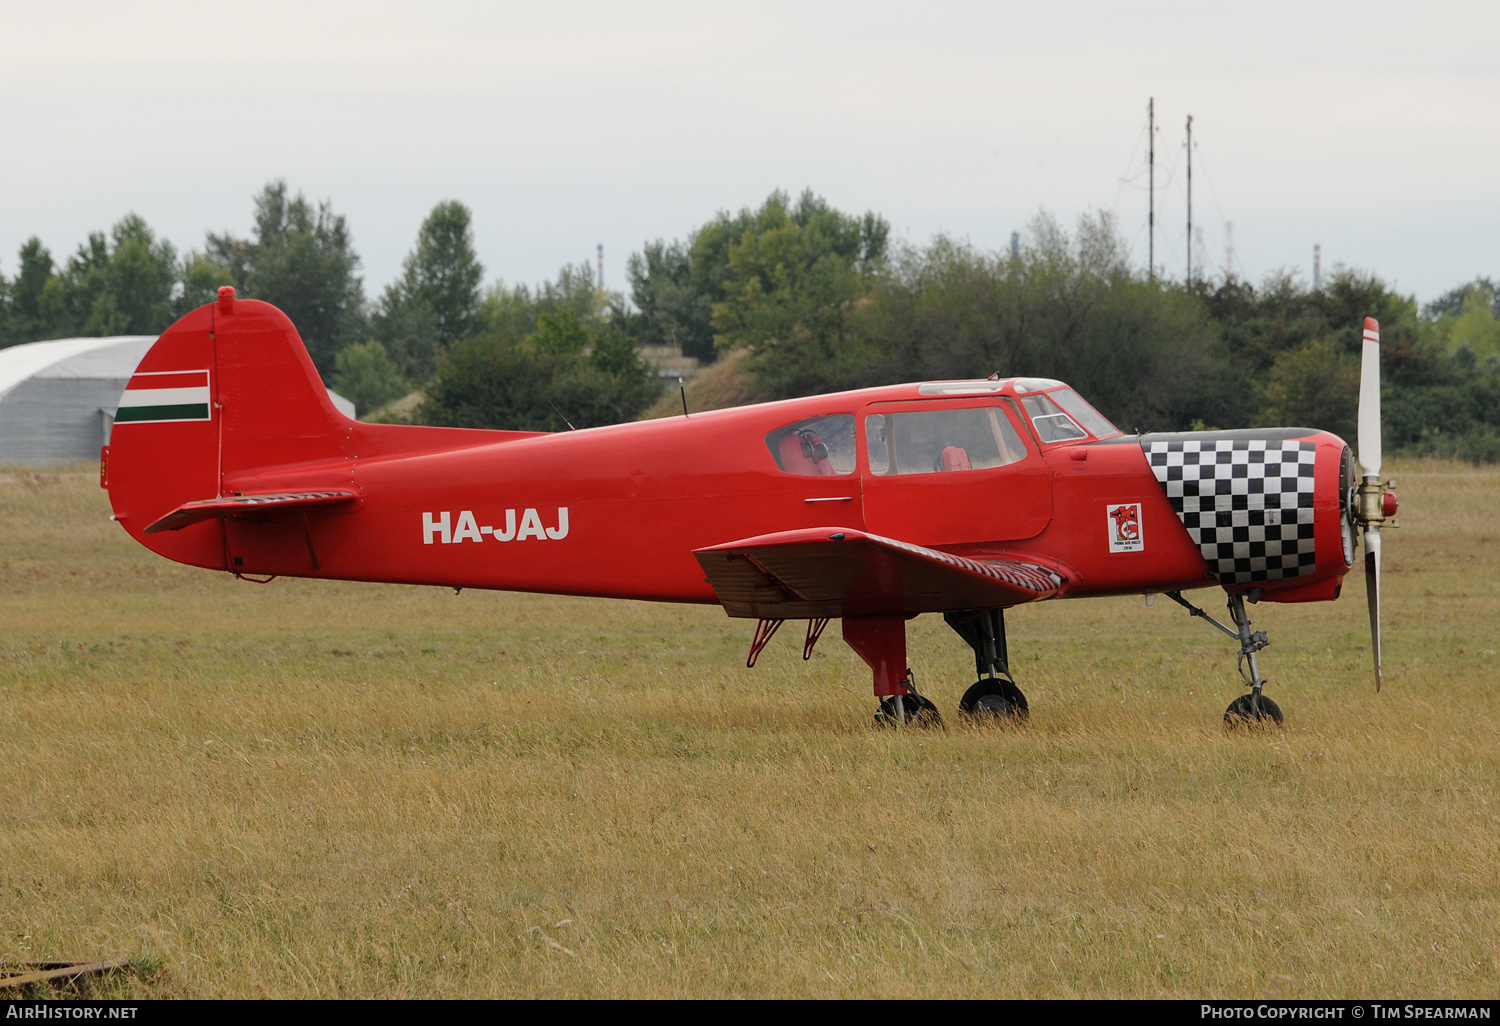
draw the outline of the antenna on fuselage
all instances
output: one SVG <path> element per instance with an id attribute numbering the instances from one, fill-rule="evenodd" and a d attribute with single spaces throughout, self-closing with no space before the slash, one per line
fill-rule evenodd
<path id="1" fill-rule="evenodd" d="M 550 399 L 546 399 L 549 405 L 564 423 L 570 431 L 577 431 L 576 427 L 562 414 L 560 410 Z"/>
<path id="2" fill-rule="evenodd" d="M 684 379 L 680 372 L 677 377 L 682 404 L 684 417 L 688 417 L 688 409 L 686 401 Z M 678 349 L 678 356 L 681 357 L 682 351 L 675 339 L 675 326 L 669 329 L 669 336 L 672 346 Z"/>

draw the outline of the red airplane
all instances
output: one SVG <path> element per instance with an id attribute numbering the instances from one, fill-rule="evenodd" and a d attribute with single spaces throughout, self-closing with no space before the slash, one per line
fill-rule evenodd
<path id="1" fill-rule="evenodd" d="M 1063 382 L 1027 377 L 901 384 L 557 434 L 361 424 L 336 411 L 292 323 L 277 308 L 224 290 L 162 334 L 127 385 L 100 468 L 116 518 L 133 538 L 171 560 L 246 577 L 294 576 L 718 604 L 731 616 L 757 620 L 747 666 L 786 619 L 806 620 L 805 659 L 832 618 L 841 618 L 843 638 L 872 668 L 878 722 L 932 721 L 937 708 L 915 690 L 906 654 L 906 620 L 937 612 L 975 651 L 977 678 L 958 706 L 967 715 L 1025 716 L 1028 704 L 1010 673 L 1003 610 L 1045 599 L 1164 593 L 1237 641 L 1240 674 L 1251 689 L 1225 711 L 1226 723 L 1282 718 L 1258 667 L 1266 633 L 1252 631 L 1245 603 L 1337 599 L 1362 531 L 1377 688 L 1380 681 L 1380 526 L 1396 513 L 1396 496 L 1380 478 L 1378 325 L 1365 321 L 1359 421 L 1362 476 L 1345 441 L 1323 430 L 1276 428 L 1124 435 Z M 1230 626 L 1214 620 L 1180 593 L 1217 584 L 1227 592 Z"/>

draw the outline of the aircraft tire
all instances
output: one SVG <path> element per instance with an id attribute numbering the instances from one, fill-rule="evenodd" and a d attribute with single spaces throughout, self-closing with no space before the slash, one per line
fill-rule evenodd
<path id="1" fill-rule="evenodd" d="M 1236 699 L 1229 705 L 1224 714 L 1224 725 L 1226 729 L 1236 729 L 1244 727 L 1261 727 L 1272 721 L 1279 728 L 1283 723 L 1283 713 L 1274 701 L 1262 694 L 1259 699 L 1259 709 L 1254 709 L 1254 694 L 1245 694 Z"/>
<path id="2" fill-rule="evenodd" d="M 974 683 L 965 693 L 958 706 L 961 715 L 974 720 L 1000 721 L 1010 719 L 1024 720 L 1030 715 L 1026 698 L 1014 682 L 1006 678 L 982 678 Z"/>
<path id="3" fill-rule="evenodd" d="M 910 691 L 905 697 L 906 715 L 906 726 L 925 727 L 942 727 L 941 715 L 935 704 L 925 697 Z M 873 717 L 875 725 L 881 727 L 894 727 L 902 726 L 896 712 L 894 696 L 882 698 L 879 708 Z"/>

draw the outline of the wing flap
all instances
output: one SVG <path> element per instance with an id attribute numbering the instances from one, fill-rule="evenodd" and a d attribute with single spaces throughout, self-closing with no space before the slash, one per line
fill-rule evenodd
<path id="1" fill-rule="evenodd" d="M 338 489 L 333 490 L 229 496 L 212 499 L 189 501 L 144 529 L 146 534 L 179 530 L 194 523 L 218 517 L 264 511 L 302 510 L 351 503 L 360 497 L 353 491 Z"/>
<path id="2" fill-rule="evenodd" d="M 693 553 L 730 616 L 792 619 L 853 616 L 1006 607 L 1054 597 L 1068 584 L 1061 572 L 1037 564 L 1009 558 L 971 559 L 851 529 L 823 528 L 765 535 L 697 550 Z"/>

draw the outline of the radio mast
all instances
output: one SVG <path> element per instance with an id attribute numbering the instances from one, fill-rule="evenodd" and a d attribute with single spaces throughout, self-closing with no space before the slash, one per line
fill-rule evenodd
<path id="1" fill-rule="evenodd" d="M 1192 283 L 1192 166 L 1192 115 L 1188 115 L 1186 121 L 1186 135 L 1187 157 L 1186 172 L 1187 194 L 1187 255 L 1186 282 L 1190 290 Z"/>
<path id="2" fill-rule="evenodd" d="M 1148 278 L 1154 279 L 1154 97 L 1148 99 Z"/>

